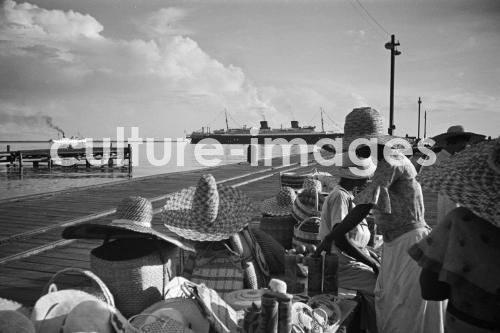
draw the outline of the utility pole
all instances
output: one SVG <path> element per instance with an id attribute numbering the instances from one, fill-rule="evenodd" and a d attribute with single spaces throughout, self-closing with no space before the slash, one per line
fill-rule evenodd
<path id="1" fill-rule="evenodd" d="M 420 127 L 421 111 L 420 109 L 421 105 L 422 101 L 421 103 L 421 99 L 419 96 L 418 103 L 418 131 L 417 140 L 420 140 Z"/>
<path id="2" fill-rule="evenodd" d="M 424 113 L 424 140 L 426 137 L 426 121 L 427 109 Z"/>
<path id="3" fill-rule="evenodd" d="M 227 116 L 227 109 L 224 109 L 225 113 L 225 117 L 226 127 L 227 131 L 229 131 L 229 128 Z"/>
<path id="4" fill-rule="evenodd" d="M 400 43 L 395 41 L 395 36 L 393 33 L 391 36 L 391 41 L 385 44 L 385 48 L 391 51 L 391 67 L 390 90 L 390 122 L 388 132 L 389 135 L 392 135 L 395 128 L 394 121 L 394 78 L 395 60 L 395 56 L 402 54 L 396 47 L 400 45 Z"/>
<path id="5" fill-rule="evenodd" d="M 324 132 L 324 125 L 323 114 L 323 110 L 324 109 L 320 108 L 321 112 L 321 122 L 322 132 Z"/>

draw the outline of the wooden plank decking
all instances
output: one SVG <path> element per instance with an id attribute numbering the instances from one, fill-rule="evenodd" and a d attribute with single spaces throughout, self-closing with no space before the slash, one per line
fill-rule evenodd
<path id="1" fill-rule="evenodd" d="M 274 195 L 279 187 L 278 171 L 291 171 L 307 172 L 315 168 L 324 171 L 332 171 L 312 164 L 304 168 L 296 164 L 284 167 L 275 161 L 272 167 L 235 164 L 206 169 L 160 175 L 56 192 L 42 195 L 29 196 L 18 199 L 0 201 L 0 222 L 2 226 L 0 233 L 0 297 L 12 299 L 31 306 L 39 296 L 50 277 L 56 272 L 67 267 L 89 268 L 89 251 L 100 244 L 100 240 L 62 240 L 60 236 L 63 228 L 68 225 L 92 221 L 92 223 L 109 223 L 113 216 L 115 207 L 122 198 L 129 195 L 139 195 L 152 199 L 155 212 L 159 211 L 164 202 L 165 195 L 185 187 L 194 185 L 202 173 L 212 173 L 218 182 L 222 182 L 228 185 L 237 186 L 247 193 L 256 206 L 263 200 Z M 435 215 L 435 195 L 426 194 L 426 215 L 430 221 Z M 168 233 L 161 223 L 159 214 L 155 214 L 153 223 L 157 229 Z M 298 162 L 298 158 L 292 158 L 292 163 Z"/>

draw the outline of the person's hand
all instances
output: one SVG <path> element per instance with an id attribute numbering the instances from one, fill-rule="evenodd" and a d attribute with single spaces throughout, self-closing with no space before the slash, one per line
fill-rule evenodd
<path id="1" fill-rule="evenodd" d="M 373 258 L 380 266 L 381 262 L 381 257 L 374 251 L 370 249 L 368 249 L 368 251 L 372 259 Z"/>
<path id="2" fill-rule="evenodd" d="M 318 246 L 316 250 L 313 255 L 315 257 L 319 257 L 323 251 L 328 252 L 331 247 L 332 240 L 329 239 L 332 237 L 327 237 L 331 235 L 329 235 L 323 239 L 323 240 Z"/>
<path id="3" fill-rule="evenodd" d="M 380 271 L 380 264 L 376 263 L 374 263 L 371 267 L 373 270 L 376 276 L 378 276 L 378 275 Z"/>

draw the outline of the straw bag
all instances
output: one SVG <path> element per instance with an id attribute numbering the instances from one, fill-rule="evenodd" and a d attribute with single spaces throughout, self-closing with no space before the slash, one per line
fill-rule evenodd
<path id="1" fill-rule="evenodd" d="M 285 216 L 262 216 L 260 223 L 260 229 L 270 235 L 275 239 L 286 249 L 290 249 L 292 246 L 292 240 L 296 221 L 290 214 Z"/>
<path id="2" fill-rule="evenodd" d="M 311 217 L 304 220 L 299 224 L 295 226 L 294 231 L 293 241 L 292 242 L 294 247 L 301 245 L 307 246 L 308 245 L 313 245 L 318 246 L 321 242 L 318 238 L 319 230 L 321 219 L 317 217 Z"/>
<path id="3" fill-rule="evenodd" d="M 119 239 L 111 242 L 107 242 L 91 251 L 90 263 L 92 271 L 101 277 L 115 297 L 117 308 L 122 312 L 124 316 L 129 317 L 140 312 L 147 307 L 163 298 L 164 288 L 173 276 L 172 269 L 176 265 L 172 263 L 172 258 L 176 258 L 178 251 L 177 246 L 169 245 L 155 239 Z"/>
<path id="4" fill-rule="evenodd" d="M 183 276 L 195 283 L 203 283 L 210 288 L 215 289 L 222 297 L 235 290 L 240 290 L 244 288 L 244 271 L 242 267 L 242 260 L 240 256 L 232 250 L 223 242 L 209 244 L 205 249 L 197 250 L 197 254 L 191 254 L 188 258 L 188 262 L 184 269 Z M 215 249 L 216 245 L 221 248 Z"/>

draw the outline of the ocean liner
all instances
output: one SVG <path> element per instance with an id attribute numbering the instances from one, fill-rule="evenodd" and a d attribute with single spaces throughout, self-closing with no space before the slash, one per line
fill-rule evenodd
<path id="1" fill-rule="evenodd" d="M 264 144 L 266 139 L 286 139 L 288 142 L 294 139 L 303 139 L 307 144 L 312 145 L 316 143 L 321 139 L 326 138 L 334 139 L 343 136 L 343 134 L 324 130 L 323 121 L 323 117 L 321 117 L 322 127 L 322 131 L 316 131 L 314 126 L 299 126 L 298 121 L 291 121 L 291 128 L 278 128 L 276 129 L 270 128 L 267 121 L 260 121 L 260 128 L 250 127 L 244 126 L 240 128 L 229 128 L 226 113 L 226 129 L 220 129 L 211 131 L 210 128 L 202 128 L 201 131 L 195 131 L 187 136 L 191 143 L 195 144 L 204 139 L 214 139 L 223 144 L 247 144 L 254 143 L 253 139 L 257 139 L 257 144 Z"/>

